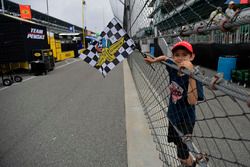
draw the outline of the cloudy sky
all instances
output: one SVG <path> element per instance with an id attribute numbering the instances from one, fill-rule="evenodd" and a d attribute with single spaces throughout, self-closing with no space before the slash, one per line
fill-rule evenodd
<path id="1" fill-rule="evenodd" d="M 97 32 L 98 32 L 102 31 L 107 24 L 114 16 L 110 5 L 109 0 L 85 0 L 86 4 L 85 8 L 84 9 L 84 14 L 85 16 L 84 23 L 87 27 L 87 29 Z M 78 26 L 82 27 L 82 0 L 48 0 L 49 8 L 49 15 L 71 23 Z M 31 8 L 39 11 L 43 13 L 47 13 L 46 0 L 10 0 L 12 1 L 21 4 L 27 4 L 31 5 Z"/>

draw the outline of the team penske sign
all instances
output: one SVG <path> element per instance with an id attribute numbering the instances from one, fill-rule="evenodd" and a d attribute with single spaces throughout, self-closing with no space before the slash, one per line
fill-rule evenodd
<path id="1" fill-rule="evenodd" d="M 33 39 L 44 40 L 45 39 L 44 30 L 35 28 L 31 28 L 30 32 L 28 32 L 27 37 L 27 39 Z"/>

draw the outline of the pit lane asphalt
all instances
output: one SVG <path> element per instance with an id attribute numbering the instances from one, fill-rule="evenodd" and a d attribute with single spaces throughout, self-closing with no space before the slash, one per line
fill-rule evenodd
<path id="1" fill-rule="evenodd" d="M 5 88 L 1 87 L 0 92 L 0 162 L 0 167 L 5 167 L 9 166 L 13 167 L 20 166 L 30 167 L 47 166 L 68 166 L 72 167 L 76 166 L 97 167 L 120 167 L 127 166 L 127 150 L 126 135 L 124 93 L 124 81 L 122 63 L 112 71 L 112 75 L 108 75 L 105 80 L 96 70 L 85 63 L 79 61 L 75 62 L 68 61 L 67 63 L 59 63 L 57 68 L 47 75 L 34 77 L 28 76 L 24 77 L 25 82 Z"/>

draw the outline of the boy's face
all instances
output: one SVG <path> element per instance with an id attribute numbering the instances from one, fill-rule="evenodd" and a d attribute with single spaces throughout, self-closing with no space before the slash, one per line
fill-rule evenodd
<path id="1" fill-rule="evenodd" d="M 176 49 L 178 50 L 174 51 L 173 55 L 173 59 L 174 61 L 177 65 L 183 62 L 184 61 L 189 61 L 191 62 L 194 58 L 194 54 L 193 54 L 189 52 L 185 49 Z"/>

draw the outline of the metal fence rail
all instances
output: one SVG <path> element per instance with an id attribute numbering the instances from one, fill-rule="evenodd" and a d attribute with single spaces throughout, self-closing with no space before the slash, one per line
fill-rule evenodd
<path id="1" fill-rule="evenodd" d="M 211 88 L 210 82 L 212 79 L 205 76 L 202 76 L 197 73 L 194 78 L 202 82 L 204 86 L 205 96 L 205 100 L 196 104 L 196 121 L 193 134 L 192 135 L 191 146 L 194 148 L 191 151 L 193 155 L 204 155 L 205 152 L 209 159 L 208 163 L 201 161 L 205 159 L 199 161 L 200 166 L 217 166 L 221 167 L 240 166 L 250 166 L 250 132 L 248 128 L 250 127 L 250 110 L 246 103 L 249 102 L 249 89 L 241 90 L 240 88 L 233 85 L 227 85 L 223 83 L 216 85 L 216 90 Z M 159 63 L 153 64 L 154 70 L 144 62 L 143 58 L 138 52 L 134 52 L 132 56 L 129 59 L 129 63 L 141 102 L 152 133 L 153 139 L 160 154 L 159 155 L 160 159 L 164 162 L 164 166 L 180 166 L 176 153 L 176 147 L 173 143 L 168 143 L 167 136 L 169 123 L 167 115 L 167 108 L 169 104 L 170 91 L 168 87 L 169 85 L 169 76 L 165 66 L 168 64 L 161 64 Z M 244 97 L 240 101 L 238 97 Z M 232 92 L 228 94 L 229 89 Z M 189 74 L 185 70 L 184 73 Z"/>

